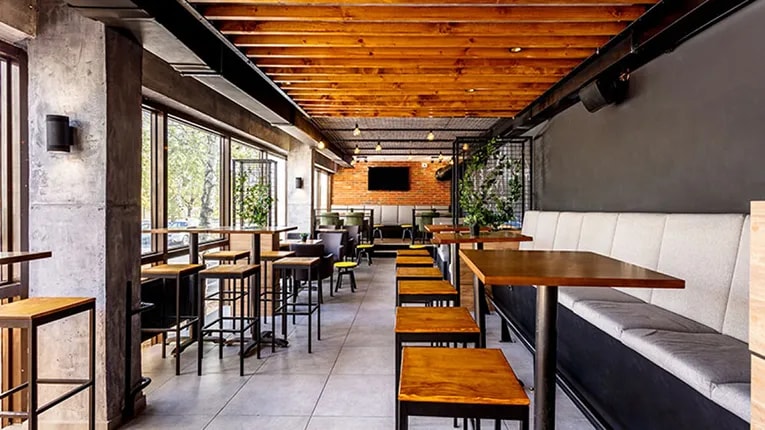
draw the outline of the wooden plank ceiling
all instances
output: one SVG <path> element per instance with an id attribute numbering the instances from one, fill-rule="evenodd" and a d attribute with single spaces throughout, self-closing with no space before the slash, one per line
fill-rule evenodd
<path id="1" fill-rule="evenodd" d="M 639 16 L 658 0 L 396 0 L 237 0 L 189 0 L 192 4 L 312 117 L 512 117 Z"/>

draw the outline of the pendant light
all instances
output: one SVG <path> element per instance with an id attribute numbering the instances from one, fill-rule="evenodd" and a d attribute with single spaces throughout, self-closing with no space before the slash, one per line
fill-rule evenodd
<path id="1" fill-rule="evenodd" d="M 355 136 L 359 136 L 361 135 L 361 131 L 357 122 L 353 131 L 353 135 Z"/>
<path id="2" fill-rule="evenodd" d="M 318 143 L 318 148 L 321 150 L 325 149 L 326 147 L 325 143 L 322 141 L 324 140 L 320 140 Z"/>
<path id="3" fill-rule="evenodd" d="M 382 147 L 380 142 L 378 140 L 377 146 L 376 144 L 375 150 L 376 152 L 380 152 L 382 151 Z"/>
<path id="4" fill-rule="evenodd" d="M 360 149 L 358 145 L 357 144 L 354 150 L 354 154 L 358 154 L 360 153 Z"/>
<path id="5" fill-rule="evenodd" d="M 429 141 L 433 141 L 435 138 L 435 136 L 432 130 L 427 134 L 426 139 Z"/>

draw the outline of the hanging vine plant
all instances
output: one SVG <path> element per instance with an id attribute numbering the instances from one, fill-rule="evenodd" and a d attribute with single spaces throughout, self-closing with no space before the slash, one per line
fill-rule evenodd
<path id="1" fill-rule="evenodd" d="M 520 160 L 513 160 L 506 152 L 502 150 L 496 139 L 491 139 L 487 143 L 476 148 L 466 159 L 464 164 L 465 168 L 464 173 L 459 185 L 460 205 L 464 213 L 466 223 L 471 226 L 471 233 L 477 235 L 481 226 L 490 226 L 495 228 L 504 223 L 515 220 L 514 206 L 522 197 L 522 166 Z"/>
<path id="2" fill-rule="evenodd" d="M 257 226 L 266 226 L 274 200 L 271 194 L 270 187 L 265 183 L 259 183 L 249 184 L 247 172 L 243 170 L 237 174 L 234 186 L 234 193 L 238 197 L 237 214 L 239 219 L 244 225 Z"/>

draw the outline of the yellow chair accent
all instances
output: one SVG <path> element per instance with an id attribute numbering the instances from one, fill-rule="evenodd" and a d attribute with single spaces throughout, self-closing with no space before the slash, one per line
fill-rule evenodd
<path id="1" fill-rule="evenodd" d="M 426 245 L 419 244 L 415 244 L 413 245 L 409 245 L 409 249 L 425 249 L 426 247 Z"/>
<path id="2" fill-rule="evenodd" d="M 356 288 L 356 284 L 354 270 L 359 264 L 355 262 L 337 262 L 333 264 L 338 270 L 338 276 L 335 288 L 336 293 L 340 289 L 342 282 L 343 275 L 348 275 L 350 279 L 351 285 L 351 291 L 355 292 Z"/>

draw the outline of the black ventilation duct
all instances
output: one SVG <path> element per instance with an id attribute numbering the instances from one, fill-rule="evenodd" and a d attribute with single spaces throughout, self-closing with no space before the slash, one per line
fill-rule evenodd
<path id="1" fill-rule="evenodd" d="M 445 166 L 440 168 L 436 171 L 435 176 L 438 181 L 449 181 L 452 179 L 452 175 L 453 169 L 451 165 L 447 166 Z"/>
<path id="2" fill-rule="evenodd" d="M 627 75 L 616 78 L 599 78 L 582 88 L 578 94 L 580 99 L 587 110 L 591 113 L 596 112 L 605 106 L 610 104 L 623 102 L 627 95 L 629 81 Z"/>

